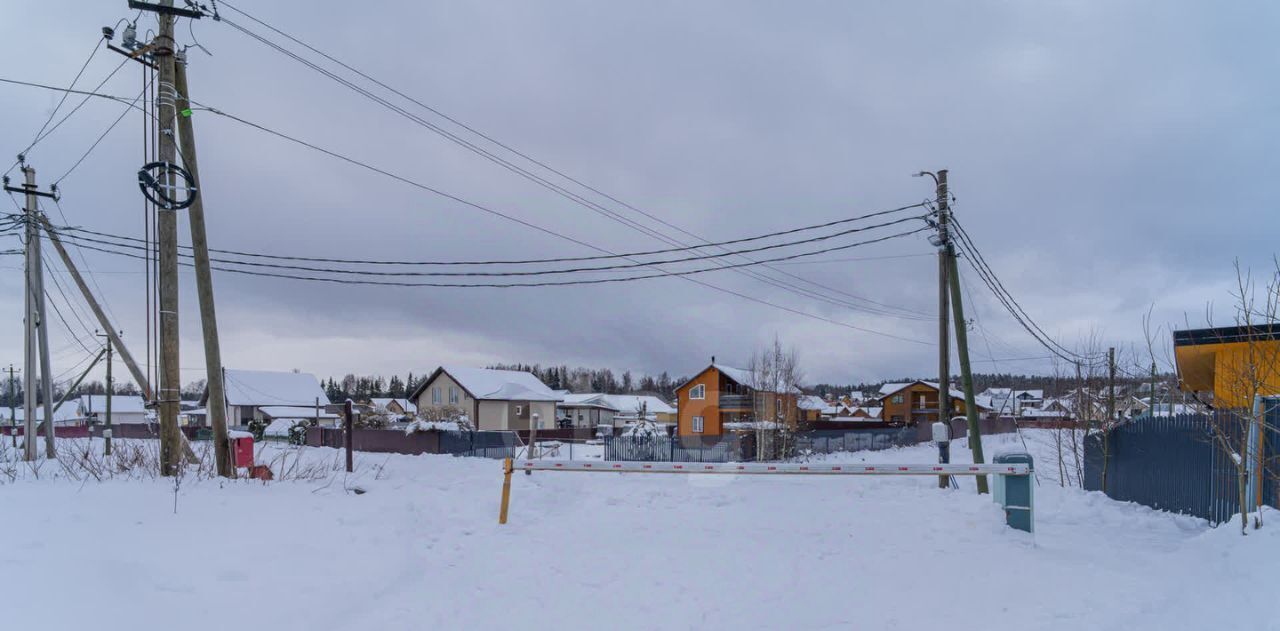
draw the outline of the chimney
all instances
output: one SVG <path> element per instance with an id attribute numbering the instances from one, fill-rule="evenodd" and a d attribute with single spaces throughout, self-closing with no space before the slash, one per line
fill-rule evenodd
<path id="1" fill-rule="evenodd" d="M 716 360 L 715 355 L 711 356 L 711 363 L 714 364 L 715 364 Z"/>

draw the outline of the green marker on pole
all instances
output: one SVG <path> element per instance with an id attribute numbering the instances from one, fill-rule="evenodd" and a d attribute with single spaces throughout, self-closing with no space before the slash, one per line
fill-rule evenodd
<path id="1" fill-rule="evenodd" d="M 181 115 L 188 118 L 192 116 L 192 110 L 188 108 L 181 111 Z"/>

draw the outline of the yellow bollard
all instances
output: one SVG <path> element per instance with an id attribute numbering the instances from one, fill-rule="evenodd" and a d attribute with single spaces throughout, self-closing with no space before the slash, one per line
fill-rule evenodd
<path id="1" fill-rule="evenodd" d="M 513 461 L 511 457 L 504 459 L 504 480 L 502 489 L 499 521 L 499 525 L 507 523 L 508 511 L 511 485 L 511 481 L 513 470 Z"/>

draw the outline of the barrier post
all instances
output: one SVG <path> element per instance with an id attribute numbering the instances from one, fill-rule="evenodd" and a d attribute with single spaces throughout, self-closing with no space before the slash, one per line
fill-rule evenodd
<path id="1" fill-rule="evenodd" d="M 512 474 L 513 474 L 513 459 L 509 457 L 504 460 L 504 479 L 501 498 L 499 521 L 500 525 L 507 523 Z"/>
<path id="2" fill-rule="evenodd" d="M 1033 459 L 1029 454 L 1020 452 L 1010 452 L 997 455 L 993 462 L 997 464 L 1026 464 L 1029 470 L 1026 475 L 996 475 L 996 491 L 993 495 L 994 500 L 1001 504 L 1006 516 L 1006 522 L 1010 527 L 1030 533 L 1034 533 L 1034 502 L 1032 477 L 1033 473 Z"/>

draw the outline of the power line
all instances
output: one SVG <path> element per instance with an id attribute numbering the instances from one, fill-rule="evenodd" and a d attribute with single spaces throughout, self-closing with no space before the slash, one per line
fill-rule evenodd
<path id="1" fill-rule="evenodd" d="M 28 152 L 44 139 L 53 133 L 75 114 L 94 96 L 100 96 L 97 92 L 130 60 L 127 58 L 118 65 L 90 92 L 78 92 L 86 95 L 75 107 L 50 128 L 38 135 L 23 153 Z M 5 173 L 11 172 L 14 167 L 18 165 L 17 160 Z M 64 93 L 77 93 L 77 91 L 65 88 Z M 9 83 L 26 83 L 12 80 L 2 80 Z M 49 86 L 37 86 L 46 88 Z"/>
<path id="2" fill-rule="evenodd" d="M 648 277 L 677 276 L 702 286 L 746 300 L 804 317 L 861 332 L 920 345 L 930 344 L 913 337 L 902 336 L 860 326 L 767 301 L 760 298 L 729 289 L 720 287 L 676 273 L 653 274 Z M 223 268 L 214 266 L 214 270 L 253 276 L 259 276 L 333 283 L 349 285 L 420 286 L 425 284 L 413 284 L 370 281 L 362 282 L 350 279 L 330 279 L 255 272 L 247 270 Z M 619 282 L 631 280 L 642 280 L 639 276 L 620 279 L 607 279 L 603 281 L 579 281 L 552 283 L 541 283 L 536 285 L 512 284 L 509 287 L 596 284 L 603 282 Z M 86 249 L 130 258 L 146 260 L 145 256 L 85 245 Z M 683 274 L 699 273 L 706 271 L 716 271 L 721 268 L 705 269 Z M 481 287 L 481 285 L 444 285 L 450 287 Z M 179 262 L 182 267 L 193 267 L 190 263 Z M 922 228 L 911 233 L 919 232 L 928 228 Z"/>
<path id="3" fill-rule="evenodd" d="M 424 119 L 317 64 L 223 17 L 223 22 L 248 36 L 382 106 L 505 169 L 607 218 L 669 244 L 687 245 L 594 202 Z M 635 212 L 702 241 L 706 240 L 582 182 L 548 165 L 510 147 L 369 76 L 266 23 L 232 6 L 235 11 L 323 57 L 487 140 L 492 143 L 563 178 Z M 742 270 L 738 272 L 786 291 L 852 309 L 887 315 L 898 315 L 894 311 L 910 314 L 918 319 L 929 315 L 912 309 L 883 303 L 836 288 L 828 287 L 786 271 L 765 266 L 769 269 L 824 291 L 845 296 L 851 299 L 878 306 L 870 307 L 836 299 L 813 290 L 793 286 L 754 270 Z"/>
<path id="4" fill-rule="evenodd" d="M 817 260 L 795 261 L 784 263 L 778 265 L 810 265 L 832 263 L 857 262 L 880 260 L 886 260 L 912 258 L 932 257 L 936 257 L 936 253 L 919 253 L 913 254 L 854 257 L 847 257 Z"/>
<path id="5" fill-rule="evenodd" d="M 73 243 L 78 256 L 85 269 L 85 273 L 93 284 L 107 313 L 111 316 L 113 322 L 120 322 L 110 305 L 105 292 L 101 288 L 96 279 L 96 274 L 90 267 L 86 258 L 78 245 Z M 65 224 L 67 219 L 58 199 L 54 197 L 55 207 Z"/>
<path id="6" fill-rule="evenodd" d="M 132 99 L 128 97 L 119 96 L 107 94 L 95 91 L 79 90 L 64 88 L 38 83 L 0 77 L 0 83 L 5 83 L 38 88 L 70 94 L 84 95 L 90 98 L 100 98 L 114 101 L 125 104 L 130 104 Z"/>
<path id="7" fill-rule="evenodd" d="M 63 95 L 37 132 L 28 146 L 19 153 L 24 155 L 39 142 L 41 135 L 52 121 L 67 99 L 70 95 L 69 89 L 74 88 L 102 46 L 104 39 L 101 38 L 96 41 L 95 45 L 75 76 L 68 87 L 68 91 L 64 91 Z M 4 175 L 10 174 L 14 167 L 18 165 L 20 161 L 16 161 L 6 170 Z"/>
<path id="8" fill-rule="evenodd" d="M 130 112 L 145 95 L 149 86 L 149 81 L 147 84 L 134 100 L 124 110 L 97 138 L 70 168 L 54 181 L 53 185 L 56 186 L 72 173 L 84 161 Z"/>
<path id="9" fill-rule="evenodd" d="M 952 224 L 956 229 L 955 233 L 959 238 L 954 241 L 966 255 L 966 260 L 1019 324 L 1031 334 L 1034 339 L 1055 355 L 1071 363 L 1090 362 L 1091 358 L 1075 353 L 1053 340 L 1022 308 L 1003 285 L 977 249 L 961 224 L 952 217 Z"/>
<path id="10" fill-rule="evenodd" d="M 247 257 L 280 260 L 350 264 L 409 266 L 474 266 L 538 264 L 623 259 L 696 250 L 706 246 L 688 246 L 671 248 L 615 254 L 534 259 L 496 260 L 449 260 L 445 261 L 348 259 L 328 257 L 293 256 L 211 248 L 210 252 Z M 734 245 L 843 225 L 916 208 L 924 207 L 923 202 L 886 210 L 863 214 L 859 216 L 719 242 L 721 246 Z M 92 230 L 77 226 L 68 225 L 61 228 L 65 230 L 136 242 L 145 242 L 145 239 Z M 190 250 L 192 246 L 178 245 L 182 249 Z M 913 216 L 908 219 L 922 218 Z"/>
<path id="11" fill-rule="evenodd" d="M 453 272 L 379 271 L 327 268 L 271 263 L 260 263 L 221 258 L 210 258 L 214 262 L 247 266 L 341 274 L 357 274 L 367 276 L 417 277 L 497 277 L 554 275 L 587 272 L 618 271 L 658 265 L 669 265 L 714 259 L 735 254 L 759 252 L 808 244 L 923 219 L 920 217 L 911 216 L 867 226 L 847 229 L 836 233 L 800 240 L 768 245 L 720 254 L 706 254 L 681 258 L 601 266 L 529 271 L 475 271 Z M 853 243 L 780 257 L 770 260 L 782 261 L 848 249 L 864 245 L 869 242 Z M 68 238 L 106 245 L 146 251 L 146 247 L 112 242 L 69 233 Z M 762 264 L 768 261 L 748 262 L 742 265 Z"/>
<path id="12" fill-rule="evenodd" d="M 615 283 L 666 277 L 680 277 L 770 262 L 766 260 L 758 262 L 751 261 L 716 267 L 677 271 L 661 271 L 657 273 L 623 277 L 557 281 L 543 281 L 524 283 L 451 283 L 365 280 L 307 276 L 256 271 L 215 266 L 211 269 L 235 273 L 269 277 L 343 284 L 406 287 L 503 288 L 563 286 Z M 841 249 L 875 243 L 916 234 L 931 229 L 927 226 L 839 247 Z M 144 259 L 144 255 L 86 245 L 81 246 L 85 248 L 105 253 Z M 809 255 L 803 252 L 772 260 L 786 260 Z M 819 251 L 819 253 L 829 251 L 834 248 Z M 191 256 L 182 254 L 183 259 Z M 79 237 L 70 236 L 73 240 Z"/>
<path id="13" fill-rule="evenodd" d="M 91 352 L 78 335 L 69 325 L 57 304 L 57 302 L 52 299 L 52 295 L 46 290 L 44 293 L 58 318 L 70 336 L 83 347 L 86 352 Z M 46 325 L 42 321 L 41 325 Z"/>
<path id="14" fill-rule="evenodd" d="M 611 255 L 615 253 L 605 248 L 568 236 L 426 185 L 278 131 L 194 101 L 192 102 L 202 109 L 310 149 L 448 199 L 538 231 L 596 251 Z M 767 300 L 725 288 L 697 279 L 686 279 L 703 287 L 787 312 L 857 330 L 891 338 L 919 342 L 913 339 L 885 333 L 835 320 L 775 303 Z"/>
<path id="15" fill-rule="evenodd" d="M 92 338 L 94 334 L 93 330 L 85 324 L 85 321 L 80 312 L 75 305 L 70 299 L 57 274 L 50 274 L 50 277 L 53 281 L 54 285 L 66 306 L 80 326 L 83 331 Z M 41 256 L 45 269 L 52 269 L 52 264 L 42 251 Z"/>

